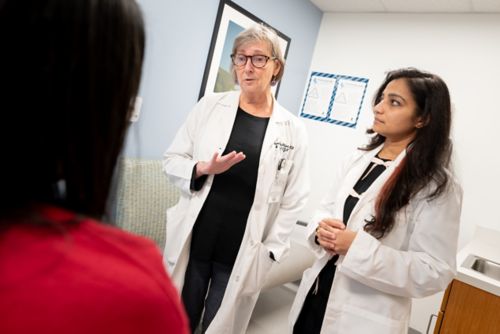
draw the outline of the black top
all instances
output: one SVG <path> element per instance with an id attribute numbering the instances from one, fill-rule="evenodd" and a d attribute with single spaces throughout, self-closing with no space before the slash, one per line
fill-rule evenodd
<path id="1" fill-rule="evenodd" d="M 384 164 L 378 164 L 373 161 L 371 161 L 369 165 L 362 175 L 353 188 L 354 191 L 359 195 L 363 194 L 380 175 L 385 171 L 386 167 Z M 346 200 L 344 206 L 343 218 L 343 222 L 347 223 L 352 212 L 359 199 L 360 198 L 349 195 Z M 381 161 L 389 161 L 387 160 L 378 158 L 378 156 L 375 158 Z"/>
<path id="2" fill-rule="evenodd" d="M 201 210 L 194 226 L 191 247 L 191 256 L 199 260 L 214 261 L 232 266 L 236 258 L 245 230 L 248 217 L 254 198 L 261 150 L 269 119 L 254 116 L 239 108 L 237 113 L 230 137 L 223 154 L 224 155 L 233 151 L 245 153 L 246 158 L 222 174 L 215 175 L 210 192 Z"/>
<path id="3" fill-rule="evenodd" d="M 335 263 L 339 256 L 335 254 L 322 269 L 306 297 L 300 314 L 294 326 L 293 334 L 301 334 L 303 333 L 312 334 L 320 333 L 324 316 L 330 293 L 336 269 Z M 386 167 L 383 163 L 389 160 L 380 159 L 377 155 L 372 160 L 359 179 L 353 187 L 354 192 L 360 195 L 365 192 L 380 175 L 385 171 Z M 360 199 L 349 194 L 344 204 L 343 222 L 347 224 L 353 209 Z"/>
<path id="4" fill-rule="evenodd" d="M 363 194 L 380 175 L 385 171 L 386 167 L 384 164 L 377 164 L 373 160 L 377 160 L 381 162 L 389 160 L 381 160 L 377 155 L 370 163 L 352 189 L 359 195 Z M 335 263 L 340 255 L 334 255 L 327 263 L 319 275 L 320 283 L 321 281 L 322 275 L 331 276 L 323 280 L 328 287 L 328 295 L 330 290 L 330 287 L 333 281 L 334 273 L 336 268 Z M 355 206 L 359 202 L 359 197 L 349 195 L 346 199 L 344 206 L 343 221 L 346 225 Z"/>

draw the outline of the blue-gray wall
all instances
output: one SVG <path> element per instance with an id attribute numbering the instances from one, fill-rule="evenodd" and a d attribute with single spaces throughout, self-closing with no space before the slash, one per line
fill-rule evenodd
<path id="1" fill-rule="evenodd" d="M 140 120 L 131 127 L 124 152 L 126 156 L 150 159 L 159 159 L 172 140 L 177 130 L 185 119 L 188 113 L 197 101 L 218 8 L 219 0 L 139 0 L 143 10 L 146 22 L 147 39 L 146 54 L 140 93 L 144 100 Z M 308 0 L 236 0 L 234 2 L 276 28 L 291 38 L 291 42 L 284 75 L 278 96 L 278 101 L 293 113 L 298 113 L 323 13 Z"/>

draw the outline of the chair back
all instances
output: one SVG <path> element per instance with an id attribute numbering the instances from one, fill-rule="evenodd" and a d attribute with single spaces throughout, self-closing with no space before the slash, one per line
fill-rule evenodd
<path id="1" fill-rule="evenodd" d="M 114 201 L 113 215 L 113 219 L 117 226 L 125 230 L 148 237 L 156 242 L 161 249 L 164 249 L 166 234 L 166 209 L 176 204 L 179 198 L 179 190 L 173 185 L 168 180 L 162 169 L 162 160 L 149 160 L 130 158 L 123 158 L 119 160 L 116 178 L 116 197 Z"/>

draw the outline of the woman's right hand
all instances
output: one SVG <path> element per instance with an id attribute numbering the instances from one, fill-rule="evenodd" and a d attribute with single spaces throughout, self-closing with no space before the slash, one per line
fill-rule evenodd
<path id="1" fill-rule="evenodd" d="M 338 231 L 346 228 L 343 222 L 339 220 L 331 218 L 326 218 L 320 221 L 316 230 L 316 235 L 318 239 L 319 244 L 327 251 L 334 254 L 338 254 L 335 251 L 337 235 Z"/>
<path id="2" fill-rule="evenodd" d="M 200 177 L 203 175 L 220 174 L 230 169 L 231 167 L 245 159 L 246 157 L 242 152 L 236 153 L 236 151 L 233 151 L 223 156 L 221 156 L 217 151 L 213 156 L 211 160 L 207 162 L 205 161 L 199 161 L 196 166 L 196 178 Z"/>

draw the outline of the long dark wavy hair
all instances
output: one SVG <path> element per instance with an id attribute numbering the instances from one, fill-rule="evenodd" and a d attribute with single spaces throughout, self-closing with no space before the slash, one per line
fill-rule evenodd
<path id="1" fill-rule="evenodd" d="M 381 238 L 393 228 L 397 212 L 407 205 L 412 198 L 427 185 L 432 184 L 431 192 L 426 196 L 430 200 L 439 197 L 445 190 L 449 181 L 447 170 L 450 164 L 452 145 L 450 138 L 451 118 L 451 105 L 449 91 L 445 83 L 439 76 L 412 68 L 405 68 L 389 72 L 384 81 L 377 91 L 374 100 L 374 106 L 378 104 L 385 89 L 390 82 L 397 79 L 404 79 L 409 87 L 416 104 L 415 114 L 423 120 L 425 125 L 417 129 L 416 136 L 406 149 L 406 155 L 394 172 L 384 185 L 376 201 L 375 208 L 375 216 L 365 224 L 364 229 L 377 238 Z M 365 150 L 372 150 L 384 143 L 385 137 L 369 129 L 368 133 L 374 135 L 367 146 L 361 148 Z"/>
<path id="2" fill-rule="evenodd" d="M 87 216 L 100 218 L 105 209 L 115 164 L 124 142 L 132 104 L 138 91 L 141 75 L 145 41 L 143 17 L 138 4 L 133 0 L 0 0 L 0 96 L 3 128 L 0 134 L 2 161 L 0 168 L 0 226 L 13 216 L 28 215 L 32 204 L 45 203 L 59 206 Z"/>

